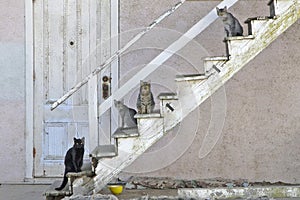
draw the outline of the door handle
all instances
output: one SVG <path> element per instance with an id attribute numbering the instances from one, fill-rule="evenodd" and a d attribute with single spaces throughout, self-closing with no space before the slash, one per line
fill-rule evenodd
<path id="1" fill-rule="evenodd" d="M 103 76 L 102 81 L 102 95 L 103 99 L 107 99 L 110 95 L 110 80 L 112 79 L 107 76 Z"/>

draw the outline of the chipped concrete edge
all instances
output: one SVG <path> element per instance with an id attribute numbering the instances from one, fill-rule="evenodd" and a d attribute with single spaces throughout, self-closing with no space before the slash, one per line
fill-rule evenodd
<path id="1" fill-rule="evenodd" d="M 221 198 L 224 199 L 249 198 L 258 198 L 264 196 L 266 196 L 270 198 L 295 198 L 300 197 L 300 185 L 298 186 L 282 186 L 262 187 L 258 187 L 236 188 L 216 188 L 212 189 L 198 188 L 182 189 L 178 189 L 178 195 L 179 197 L 184 199 L 188 198 L 203 199 L 217 199 Z"/>

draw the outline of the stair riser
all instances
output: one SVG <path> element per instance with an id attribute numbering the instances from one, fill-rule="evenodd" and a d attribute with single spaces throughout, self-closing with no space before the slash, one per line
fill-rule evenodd
<path id="1" fill-rule="evenodd" d="M 231 58 L 236 57 L 242 55 L 246 52 L 248 48 L 243 48 L 252 41 L 248 39 L 243 39 L 245 40 L 231 40 L 226 42 L 226 52 L 227 56 L 231 59 Z"/>
<path id="2" fill-rule="evenodd" d="M 221 70 L 223 66 L 226 61 L 225 60 L 223 61 L 204 61 L 204 65 L 205 73 L 206 76 L 210 76 L 212 74 L 220 72 L 217 70 Z M 216 67 L 213 67 L 214 66 Z"/>
<path id="3" fill-rule="evenodd" d="M 264 25 L 268 23 L 269 20 L 270 20 L 272 19 L 267 19 L 265 20 L 250 20 L 252 21 L 248 23 L 248 34 L 251 35 L 255 35 L 253 36 L 257 35 L 258 31 L 259 33 L 260 28 L 264 26 Z"/>
<path id="4" fill-rule="evenodd" d="M 162 100 L 161 103 L 161 108 L 162 114 L 164 117 L 164 123 L 165 131 L 172 129 L 170 128 L 172 127 L 180 121 L 182 114 L 182 109 L 178 100 Z M 171 110 L 170 108 L 171 106 Z M 173 112 L 172 110 L 173 108 Z M 167 106 L 168 105 L 170 106 Z"/>
<path id="5" fill-rule="evenodd" d="M 280 15 L 281 14 L 284 9 L 285 11 L 288 5 L 286 2 L 289 1 L 299 1 L 297 0 L 273 0 L 272 2 L 271 0 L 269 7 L 270 5 L 270 16 L 273 17 L 277 15 Z"/>

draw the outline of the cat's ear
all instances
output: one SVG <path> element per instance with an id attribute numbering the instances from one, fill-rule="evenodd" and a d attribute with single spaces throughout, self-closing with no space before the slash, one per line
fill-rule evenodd
<path id="1" fill-rule="evenodd" d="M 219 14 L 220 9 L 217 7 L 216 6 L 217 14 Z"/>
<path id="2" fill-rule="evenodd" d="M 83 137 L 81 139 L 83 145 L 85 142 L 85 137 Z"/>
<path id="3" fill-rule="evenodd" d="M 224 9 L 225 12 L 227 12 L 227 6 L 225 6 Z"/>
<path id="4" fill-rule="evenodd" d="M 76 138 L 75 137 L 73 138 L 74 142 L 76 142 Z"/>

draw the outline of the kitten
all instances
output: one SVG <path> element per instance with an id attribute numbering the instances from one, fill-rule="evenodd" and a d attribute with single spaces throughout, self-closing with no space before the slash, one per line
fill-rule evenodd
<path id="1" fill-rule="evenodd" d="M 137 103 L 137 107 L 139 115 L 140 114 L 145 114 L 152 113 L 154 108 L 155 104 L 152 92 L 151 91 L 151 87 L 150 83 L 141 81 L 140 84 L 140 92 L 138 96 Z"/>
<path id="2" fill-rule="evenodd" d="M 64 174 L 63 181 L 60 187 L 54 189 L 57 190 L 62 190 L 66 185 L 68 181 L 68 178 L 66 177 L 67 173 L 72 172 L 80 172 L 83 162 L 84 148 L 84 144 L 85 138 L 77 139 L 74 136 L 74 145 L 67 151 L 64 162 L 65 166 L 65 170 Z"/>
<path id="3" fill-rule="evenodd" d="M 226 34 L 227 37 L 239 36 L 243 36 L 243 29 L 239 22 L 232 14 L 227 11 L 227 7 L 226 6 L 222 9 L 216 8 L 217 10 L 217 15 L 221 17 L 223 21 Z"/>
<path id="4" fill-rule="evenodd" d="M 115 106 L 118 110 L 120 114 L 121 118 L 121 127 L 124 128 L 125 126 L 128 127 L 133 127 L 137 126 L 137 119 L 134 118 L 134 115 L 137 113 L 136 110 L 133 109 L 126 106 L 123 102 L 115 100 L 114 99 L 114 104 Z"/>

